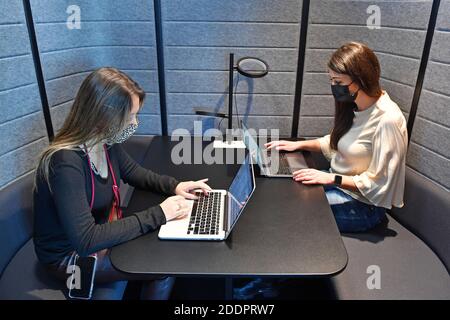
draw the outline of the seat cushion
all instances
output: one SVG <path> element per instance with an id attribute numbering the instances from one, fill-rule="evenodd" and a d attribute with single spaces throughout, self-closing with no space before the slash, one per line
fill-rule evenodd
<path id="1" fill-rule="evenodd" d="M 34 251 L 33 241 L 29 240 L 17 253 L 6 268 L 0 280 L 0 300 L 67 300 L 67 290 L 65 283 L 52 277 L 38 261 Z M 127 282 L 123 281 L 102 285 L 95 285 L 93 295 L 93 299 L 98 300 L 118 300 L 122 299 Z"/>
<path id="2" fill-rule="evenodd" d="M 0 280 L 0 299 L 13 300 L 66 300 L 64 283 L 53 278 L 49 275 L 41 264 L 39 264 L 34 251 L 33 241 L 29 240 L 18 252 L 11 261 L 5 270 Z"/>
<path id="3" fill-rule="evenodd" d="M 152 136 L 133 136 L 123 143 L 123 148 L 130 156 L 134 160 L 138 163 L 142 164 L 148 149 L 153 138 Z M 121 196 L 121 207 L 125 209 L 128 205 L 135 188 L 121 181 L 120 182 L 119 188 Z"/>
<path id="4" fill-rule="evenodd" d="M 358 234 L 343 234 L 343 240 L 348 253 L 348 264 L 344 271 L 331 279 L 336 295 L 338 299 L 450 299 L 450 277 L 444 265 L 432 250 L 421 240 L 391 217 L 389 215 L 386 221 L 369 232 Z M 380 270 L 381 288 L 368 290 L 367 281 L 372 274 L 367 272 L 368 267 L 373 265 L 379 266 Z"/>
<path id="5" fill-rule="evenodd" d="M 123 145 L 124 150 L 137 162 L 141 164 L 142 163 L 144 159 L 151 142 L 153 138 L 153 136 L 134 135 L 124 142 Z"/>
<path id="6" fill-rule="evenodd" d="M 391 215 L 404 226 L 424 241 L 439 257 L 443 262 L 450 273 L 450 193 L 429 179 L 410 168 L 407 168 L 406 173 L 405 189 L 404 200 L 405 204 L 403 208 L 394 208 Z"/>
<path id="7" fill-rule="evenodd" d="M 33 171 L 26 175 L 5 188 L 0 193 L 0 206 L 3 210 L 0 210 L 0 276 L 12 258 L 25 243 L 31 238 L 33 222 L 32 211 L 32 190 L 35 172 Z"/>
<path id="8" fill-rule="evenodd" d="M 0 206 L 9 210 L 1 210 L 0 219 L 0 299 L 66 299 L 66 289 L 64 284 L 50 277 L 37 260 L 31 238 L 33 222 L 32 207 L 32 189 L 35 172 L 33 171 L 5 188 L 0 193 Z M 142 163 L 152 138 L 148 136 L 137 136 L 132 138 L 124 144 L 124 148 L 137 162 Z M 94 299 L 121 299 L 127 282 L 118 282 L 105 285 L 95 285 Z M 124 186 L 122 201 L 128 202 L 131 196 L 132 188 Z"/>

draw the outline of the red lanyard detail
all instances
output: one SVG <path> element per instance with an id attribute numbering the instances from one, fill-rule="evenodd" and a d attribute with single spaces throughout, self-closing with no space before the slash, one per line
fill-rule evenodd
<path id="1" fill-rule="evenodd" d="M 109 169 L 113 180 L 113 184 L 112 188 L 114 196 L 113 206 L 112 207 L 109 216 L 108 221 L 111 222 L 114 220 L 114 212 L 118 213 L 117 214 L 117 219 L 122 219 L 122 211 L 120 207 L 120 194 L 113 168 L 110 160 L 108 152 L 105 145 L 103 145 Z M 94 174 L 91 166 L 91 162 L 85 145 L 88 164 L 89 168 L 91 177 L 91 188 L 92 192 L 90 206 L 91 211 L 94 205 L 95 195 L 95 191 Z"/>
<path id="2" fill-rule="evenodd" d="M 113 209 L 110 213 L 109 218 L 109 222 L 112 222 L 114 219 L 114 211 L 112 211 L 115 209 L 117 213 L 117 219 L 121 219 L 122 217 L 122 211 L 120 207 L 120 194 L 119 189 L 112 166 L 106 146 L 107 145 L 103 145 L 106 156 L 107 162 L 112 176 L 113 182 L 112 191 L 113 189 L 114 198 Z"/>

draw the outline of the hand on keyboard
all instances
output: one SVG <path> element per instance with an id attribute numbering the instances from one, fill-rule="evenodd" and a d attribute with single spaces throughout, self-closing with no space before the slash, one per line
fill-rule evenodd
<path id="1" fill-rule="evenodd" d="M 272 141 L 270 142 L 265 144 L 264 146 L 269 150 L 273 148 L 280 151 L 294 151 L 298 149 L 299 149 L 299 141 L 291 141 L 281 140 L 279 141 Z"/>
<path id="2" fill-rule="evenodd" d="M 183 196 L 178 195 L 174 196 L 168 198 L 160 204 L 166 218 L 166 221 L 174 220 L 174 219 L 183 217 L 189 213 L 191 207 L 189 203 Z"/>
<path id="3" fill-rule="evenodd" d="M 177 185 L 175 190 L 175 194 L 182 196 L 187 199 L 195 200 L 199 198 L 192 192 L 199 188 L 206 196 L 210 190 L 211 192 L 211 188 L 205 183 L 208 181 L 208 178 L 205 179 L 203 179 L 196 181 L 189 181 L 181 182 Z"/>

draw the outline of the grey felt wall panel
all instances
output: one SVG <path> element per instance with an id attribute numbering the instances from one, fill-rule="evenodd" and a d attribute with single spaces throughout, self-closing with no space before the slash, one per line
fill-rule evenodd
<path id="1" fill-rule="evenodd" d="M 43 126 L 44 120 L 42 112 L 36 112 L 0 125 L 0 138 L 1 136 L 0 145 L 1 154 L 13 151 L 18 148 L 27 145 L 30 141 L 34 141 L 46 135 L 45 127 Z M 3 138 L 8 136 L 8 139 Z"/>
<path id="2" fill-rule="evenodd" d="M 211 21 L 221 21 L 226 22 L 243 21 L 264 22 L 268 21 L 277 22 L 299 22 L 300 20 L 298 13 L 300 6 L 298 0 L 286 0 L 276 3 L 272 0 L 248 0 L 244 1 L 238 0 L 219 1 L 215 0 L 171 0 L 169 1 L 164 1 L 165 9 L 165 16 L 168 20 L 175 21 L 181 21 L 185 20 L 194 21 L 200 21 L 204 20 Z"/>
<path id="3" fill-rule="evenodd" d="M 57 23 L 37 23 L 36 28 L 36 32 L 39 37 L 39 43 L 40 51 L 44 53 L 46 52 L 71 48 L 76 48 L 84 46 L 110 46 L 113 44 L 119 46 L 132 46 L 137 44 L 149 46 L 153 45 L 154 33 L 153 23 L 149 22 L 133 22 L 107 21 L 85 22 L 81 21 L 81 29 L 68 29 L 65 22 Z"/>
<path id="4" fill-rule="evenodd" d="M 285 107 L 289 105 L 293 105 L 293 96 L 288 94 L 284 95 L 280 94 L 276 95 L 268 94 L 255 94 L 249 95 L 245 93 L 239 93 L 235 95 L 240 114 L 269 115 L 275 114 L 291 116 L 293 112 Z M 167 103 L 168 105 L 168 112 L 176 114 L 194 114 L 193 107 L 208 106 L 214 109 L 219 109 L 224 105 L 228 105 L 228 96 L 224 93 L 209 93 L 205 94 L 191 93 L 174 93 L 169 96 Z M 258 105 L 257 109 L 252 107 L 253 104 Z"/>
<path id="5" fill-rule="evenodd" d="M 315 137 L 323 135 L 323 128 L 330 128 L 333 123 L 333 116 L 301 116 L 299 123 L 299 131 L 303 133 L 306 136 L 311 137 Z"/>
<path id="6" fill-rule="evenodd" d="M 441 0 L 438 17 L 437 20 L 437 30 L 450 30 L 450 1 L 446 0 Z M 432 44 L 435 45 L 435 44 L 436 43 Z"/>
<path id="7" fill-rule="evenodd" d="M 424 88 L 430 90 L 440 93 L 446 94 L 450 93 L 450 83 L 449 79 L 450 71 L 450 63 L 442 63 L 431 60 L 427 65 L 426 76 L 424 84 Z M 450 38 L 448 36 L 447 42 Z"/>
<path id="8" fill-rule="evenodd" d="M 217 0 L 199 1 L 188 0 L 184 1 L 169 0 L 162 2 L 164 39 L 164 50 L 166 74 L 167 104 L 169 133 L 178 127 L 192 130 L 194 120 L 203 120 L 207 121 L 206 117 L 195 116 L 193 108 L 198 107 L 227 112 L 227 101 L 229 52 L 235 53 L 235 61 L 244 56 L 256 56 L 266 61 L 270 67 L 270 72 L 266 77 L 258 79 L 250 79 L 240 76 L 236 97 L 239 113 L 248 125 L 258 128 L 276 128 L 281 130 L 283 135 L 290 135 L 298 53 L 298 42 L 300 29 L 301 7 L 302 0 L 285 0 L 281 6 L 277 1 L 259 0 L 240 1 L 236 0 L 224 1 Z M 209 119 L 217 125 L 220 119 Z M 226 121 L 222 121 L 222 128 L 226 126 Z"/>
<path id="9" fill-rule="evenodd" d="M 7 23 L 0 25 L 0 33 L 2 36 L 2 43 L 8 44 L 0 46 L 0 58 L 11 56 L 12 57 L 21 55 L 25 55 L 29 54 L 29 40 L 26 26 L 24 24 L 23 20 L 22 23 L 12 24 Z M 5 2 L 4 6 L 7 6 L 9 2 L 7 3 Z M 23 12 L 21 12 L 21 13 L 23 17 Z"/>
<path id="10" fill-rule="evenodd" d="M 449 56 L 450 48 L 450 43 L 448 40 L 448 31 L 444 31 L 443 28 L 441 32 L 439 29 L 435 31 L 433 39 L 433 45 L 431 49 L 430 56 L 434 61 L 445 62 L 449 63 L 450 61 L 450 54 Z"/>
<path id="11" fill-rule="evenodd" d="M 120 47 L 122 46 L 111 46 L 109 47 L 96 47 L 78 48 L 42 54 L 42 62 L 45 66 L 45 75 L 48 80 L 56 78 L 61 76 L 61 65 L 66 63 L 66 61 L 71 61 L 70 65 L 66 66 L 64 70 L 67 74 L 72 74 L 83 71 L 89 71 L 102 66 L 105 61 L 110 61 L 114 62 L 114 67 L 121 69 L 144 69 L 156 70 L 156 53 L 154 47 L 138 46 Z"/>
<path id="12" fill-rule="evenodd" d="M 48 144 L 48 140 L 47 137 L 43 137 L 35 141 L 30 141 L 30 143 L 13 151 L 0 156 L 0 180 L 2 187 L 2 189 L 16 180 L 29 173 L 36 168 L 38 156 Z"/>
<path id="13" fill-rule="evenodd" d="M 411 141 L 406 163 L 411 167 L 429 178 L 448 191 L 450 187 L 450 68 L 450 25 L 449 21 L 450 17 L 450 0 L 441 1 L 436 28 L 434 35 L 424 81 L 417 112 L 411 137 Z"/>
<path id="14" fill-rule="evenodd" d="M 291 116 L 255 116 L 249 115 L 243 116 L 241 115 L 240 119 L 245 121 L 250 128 L 267 129 L 278 129 L 280 135 L 289 135 L 291 130 L 290 126 L 286 126 L 285 124 L 290 122 Z M 172 131 L 179 129 L 188 130 L 192 134 L 194 134 L 193 127 L 193 123 L 195 120 L 200 121 L 202 117 L 194 115 L 169 115 L 169 125 L 168 129 L 169 133 L 178 134 Z M 219 120 L 215 120 L 215 128 L 217 128 L 220 123 L 220 128 L 226 127 L 223 121 L 221 124 Z M 261 123 L 264 123 L 264 126 L 261 126 Z M 237 119 L 235 116 L 235 123 Z"/>
<path id="15" fill-rule="evenodd" d="M 291 48 L 295 47 L 298 42 L 299 29 L 297 23 L 288 24 L 266 23 L 256 23 L 248 22 L 236 23 L 204 22 L 167 22 L 165 25 L 165 40 L 167 45 L 202 46 L 253 47 Z"/>
<path id="16" fill-rule="evenodd" d="M 432 151 L 441 155 L 449 159 L 450 157 L 450 131 L 449 127 L 437 124 L 434 122 L 424 119 L 420 117 L 417 117 L 414 124 L 413 139 L 414 142 L 423 146 L 425 146 Z"/>
<path id="17" fill-rule="evenodd" d="M 170 46 L 166 48 L 165 61 L 170 70 L 228 70 L 230 48 L 206 47 L 172 47 Z M 253 55 L 266 61 L 270 67 L 270 71 L 291 71 L 295 72 L 297 67 L 297 57 L 298 53 L 296 49 L 276 48 L 262 48 L 258 49 L 238 48 L 233 48 L 235 55 L 241 57 Z"/>
<path id="18" fill-rule="evenodd" d="M 89 21 L 125 21 L 129 20 L 136 21 L 154 21 L 153 6 L 153 1 L 143 0 L 123 1 L 125 0 L 79 0 L 75 1 L 71 0 L 33 0 L 33 11 L 35 22 L 65 22 L 67 19 L 66 9 L 71 5 L 77 5 L 81 8 L 82 20 Z"/>
<path id="19" fill-rule="evenodd" d="M 392 100 L 397 103 L 401 110 L 409 112 L 411 105 L 414 93 L 414 87 L 396 81 L 392 81 L 384 78 L 382 78 L 380 82 L 383 89 L 387 91 Z"/>
<path id="20" fill-rule="evenodd" d="M 299 136 L 321 136 L 331 131 L 332 121 L 322 117 L 334 115 L 334 109 L 327 69 L 327 61 L 334 50 L 349 41 L 359 41 L 365 43 L 374 50 L 378 57 L 381 65 L 382 72 L 381 85 L 408 117 L 416 82 L 430 14 L 432 1 L 369 1 L 327 0 L 311 1 L 305 58 L 305 68 L 301 101 L 299 125 Z M 367 27 L 366 22 L 370 14 L 366 10 L 371 5 L 379 5 L 381 16 L 381 29 L 372 30 Z M 321 117 L 315 120 L 314 116 Z"/>
<path id="21" fill-rule="evenodd" d="M 193 109 L 198 106 L 227 111 L 228 53 L 234 52 L 237 58 L 254 55 L 268 62 L 271 72 L 266 78 L 249 80 L 241 76 L 236 96 L 240 118 L 254 128 L 279 128 L 282 135 L 290 135 L 296 75 L 302 0 L 284 0 L 282 6 L 279 1 L 265 0 L 164 0 L 162 4 L 163 35 L 169 133 L 176 128 L 192 129 L 194 120 L 206 118 L 193 115 Z M 147 99 L 140 114 L 139 134 L 161 134 L 153 0 L 77 0 L 36 0 L 31 2 L 53 123 L 56 129 L 60 128 L 69 110 L 81 82 L 94 69 L 103 66 L 117 67 L 132 76 L 146 91 Z M 365 42 L 375 50 L 382 67 L 382 85 L 408 118 L 416 81 L 432 4 L 432 0 L 381 1 L 313 0 L 310 7 L 299 124 L 299 136 L 316 137 L 328 133 L 332 125 L 334 109 L 327 73 L 326 62 L 331 53 L 344 42 L 352 40 Z M 48 144 L 21 1 L 0 0 L 0 32 L 2 39 L 0 50 L 0 144 L 0 189 L 33 169 L 37 155 Z M 449 136 L 450 114 L 450 0 L 443 0 L 441 4 L 406 164 L 448 190 L 450 186 Z M 66 27 L 67 7 L 73 3 L 81 7 L 82 30 L 70 30 Z M 381 8 L 381 30 L 370 30 L 366 27 L 367 7 L 375 4 Z M 218 125 L 221 119 L 214 119 L 214 125 Z"/>
<path id="22" fill-rule="evenodd" d="M 0 24 L 21 24 L 24 22 L 23 9 L 22 2 L 20 1 L 0 0 Z"/>
<path id="23" fill-rule="evenodd" d="M 0 104 L 2 112 L 0 112 L 0 125 L 8 121 L 19 118 L 25 115 L 41 111 L 41 107 L 40 98 L 37 85 L 38 84 L 34 83 L 29 85 L 23 86 L 13 89 L 2 91 L 0 91 Z M 4 110 L 8 110 L 5 113 Z"/>
<path id="24" fill-rule="evenodd" d="M 22 1 L 10 1 L 0 0 L 0 33 L 1 37 L 0 56 L 0 178 L 0 190 L 21 177 L 35 169 L 37 156 L 48 143 L 36 80 L 23 8 Z"/>
<path id="25" fill-rule="evenodd" d="M 442 156 L 436 153 L 425 147 L 419 145 L 412 141 L 409 146 L 407 158 L 407 162 L 408 166 L 424 175 L 439 185 L 443 188 L 448 191 L 450 188 L 450 163 L 449 159 Z"/>
<path id="26" fill-rule="evenodd" d="M 366 43 L 377 51 L 411 57 L 420 58 L 423 49 L 423 45 L 425 37 L 425 30 L 415 30 L 396 28 L 382 27 L 378 30 L 369 30 L 366 26 L 346 25 L 340 25 L 336 26 L 311 24 L 308 31 L 309 48 L 337 48 L 344 43 L 350 41 L 358 41 Z"/>
<path id="27" fill-rule="evenodd" d="M 72 104 L 81 83 L 90 72 L 100 67 L 109 66 L 117 68 L 125 72 L 138 82 L 147 94 L 148 98 L 141 113 L 147 117 L 140 117 L 141 133 L 150 134 L 161 134 L 161 124 L 155 124 L 156 117 L 146 116 L 159 114 L 160 110 L 158 93 L 159 89 L 158 82 L 156 57 L 153 1 L 142 0 L 114 1 L 103 0 L 94 2 L 85 0 L 75 2 L 69 1 L 39 0 L 32 2 L 33 14 L 35 18 L 37 36 L 52 118 L 56 131 L 60 128 Z M 80 7 L 81 21 L 81 29 L 69 29 L 66 25 L 67 14 L 66 10 L 68 6 L 75 4 Z"/>
<path id="28" fill-rule="evenodd" d="M 36 81 L 35 74 L 29 71 L 34 69 L 32 58 L 30 55 L 23 55 L 18 57 L 12 57 L 4 58 L 0 60 L 0 70 L 2 70 L 0 77 L 0 90 L 5 90 L 15 88 L 15 87 L 28 85 Z"/>
<path id="29" fill-rule="evenodd" d="M 420 102 L 420 107 L 417 111 L 417 116 L 426 119 L 428 119 L 434 122 L 445 126 L 450 128 L 450 96 L 436 93 L 425 89 L 421 91 Z"/>
<path id="30" fill-rule="evenodd" d="M 221 93 L 229 90 L 224 86 L 228 81 L 228 72 L 220 71 L 167 71 L 167 89 L 171 92 L 201 92 L 210 93 L 217 92 Z M 238 93 L 250 92 L 257 93 L 272 93 L 287 94 L 292 93 L 295 88 L 295 73 L 281 73 L 273 72 L 263 78 L 257 79 L 250 79 L 240 76 L 241 79 L 236 91 Z"/>
<path id="31" fill-rule="evenodd" d="M 428 16 L 424 15 L 417 15 L 417 13 L 424 12 L 429 12 L 430 8 L 430 1 L 417 0 L 411 1 L 400 0 L 394 1 L 363 1 L 359 0 L 355 1 L 341 0 L 313 0 L 314 5 L 310 7 L 310 14 L 309 18 L 312 23 L 325 24 L 344 24 L 365 25 L 368 17 L 366 10 L 371 5 L 377 5 L 382 13 L 381 22 L 382 26 L 397 27 L 402 28 L 406 26 L 410 28 L 422 29 L 426 29 L 428 24 Z"/>

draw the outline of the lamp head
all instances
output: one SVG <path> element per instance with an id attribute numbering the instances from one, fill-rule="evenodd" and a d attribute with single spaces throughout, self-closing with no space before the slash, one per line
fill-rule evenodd
<path id="1" fill-rule="evenodd" d="M 252 78 L 260 78 L 266 76 L 269 70 L 269 65 L 263 60 L 258 58 L 252 57 L 241 57 L 237 62 L 236 70 L 241 74 L 247 77 Z"/>

